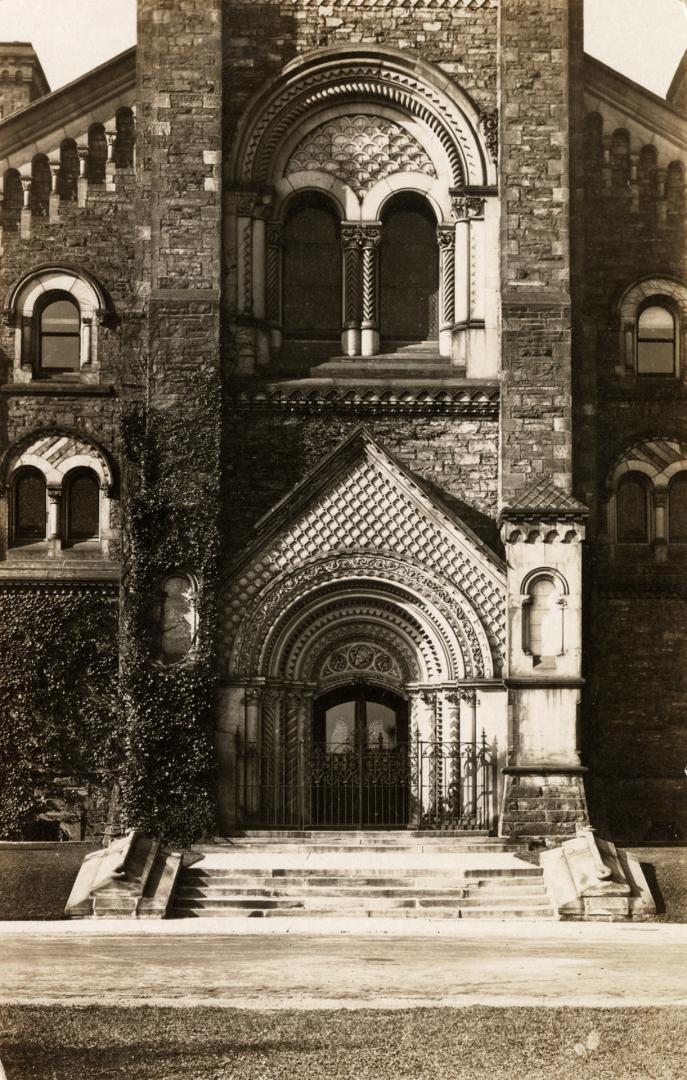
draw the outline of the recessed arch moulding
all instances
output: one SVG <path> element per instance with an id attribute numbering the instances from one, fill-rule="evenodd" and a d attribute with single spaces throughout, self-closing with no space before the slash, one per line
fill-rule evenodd
<path id="1" fill-rule="evenodd" d="M 440 290 L 439 305 L 439 352 L 473 377 L 497 375 L 497 298 L 489 285 L 498 279 L 498 202 L 496 196 L 496 167 L 480 128 L 480 113 L 469 97 L 439 67 L 413 59 L 398 50 L 359 46 L 341 50 L 323 50 L 292 62 L 253 98 L 240 121 L 227 163 L 228 187 L 225 205 L 228 302 L 235 319 L 241 369 L 248 374 L 278 358 L 282 340 L 282 254 L 284 218 L 295 196 L 313 190 L 327 197 L 341 223 L 343 280 L 341 350 L 345 355 L 374 355 L 380 348 L 376 302 L 377 253 L 385 204 L 397 192 L 415 192 L 428 202 L 437 223 Z M 363 301 L 358 317 L 352 317 L 358 293 Z"/>
<path id="2" fill-rule="evenodd" d="M 361 682 L 394 691 L 408 701 L 412 736 L 427 740 L 469 740 L 475 719 L 504 764 L 507 747 L 506 698 L 502 680 L 505 651 L 505 572 L 501 562 L 428 497 L 373 441 L 360 432 L 323 464 L 288 501 L 276 509 L 261 522 L 242 562 L 232 569 L 221 593 L 221 688 L 217 716 L 216 745 L 220 768 L 220 806 L 223 823 L 232 824 L 242 755 L 251 746 L 262 753 L 289 741 L 310 739 L 314 701 L 330 689 Z"/>

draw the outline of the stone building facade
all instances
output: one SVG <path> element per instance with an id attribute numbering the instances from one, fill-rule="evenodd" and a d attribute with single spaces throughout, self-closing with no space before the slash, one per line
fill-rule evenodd
<path id="1" fill-rule="evenodd" d="M 588 820 L 620 841 L 685 837 L 687 497 L 685 191 L 687 121 L 684 64 L 664 101 L 585 55 L 580 0 L 139 0 L 138 47 L 51 94 L 30 46 L 0 47 L 2 230 L 0 587 L 7 598 L 86 592 L 117 608 L 124 736 L 136 706 L 128 655 L 139 656 L 139 687 L 205 670 L 212 683 L 213 788 L 219 833 L 251 825 L 475 828 L 552 842 Z M 105 780 L 74 776 L 70 790 L 82 831 L 102 830 Z M 175 724 L 201 724 L 193 710 L 183 717 L 169 698 Z"/>

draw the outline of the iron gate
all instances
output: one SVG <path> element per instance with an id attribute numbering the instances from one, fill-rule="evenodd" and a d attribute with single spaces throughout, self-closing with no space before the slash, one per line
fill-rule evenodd
<path id="1" fill-rule="evenodd" d="M 483 734 L 480 741 L 469 743 L 418 740 L 390 748 L 348 744 L 306 745 L 304 741 L 265 750 L 237 739 L 236 822 L 267 827 L 373 828 L 414 827 L 422 829 L 490 830 L 496 818 L 496 753 Z"/>

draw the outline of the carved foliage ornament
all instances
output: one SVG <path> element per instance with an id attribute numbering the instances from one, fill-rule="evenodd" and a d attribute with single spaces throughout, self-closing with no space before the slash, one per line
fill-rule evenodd
<path id="1" fill-rule="evenodd" d="M 419 172 L 436 179 L 436 171 L 424 148 L 402 125 L 384 118 L 366 115 L 346 115 L 331 120 L 319 126 L 304 138 L 291 156 L 285 171 L 286 175 L 305 170 L 323 170 L 334 175 L 352 188 L 359 197 L 379 180 L 399 172 Z"/>
<path id="2" fill-rule="evenodd" d="M 480 117 L 480 126 L 484 135 L 489 153 L 493 161 L 496 162 L 498 158 L 498 122 L 499 118 L 498 109 L 483 112 Z"/>
<path id="3" fill-rule="evenodd" d="M 321 678 L 334 677 L 340 677 L 345 674 L 349 674 L 353 677 L 362 676 L 369 676 L 373 678 L 378 675 L 386 679 L 395 679 L 398 683 L 402 682 L 403 677 L 398 665 L 386 650 L 371 645 L 367 643 L 356 643 L 345 648 L 341 648 L 331 652 L 325 661 L 320 671 Z"/>

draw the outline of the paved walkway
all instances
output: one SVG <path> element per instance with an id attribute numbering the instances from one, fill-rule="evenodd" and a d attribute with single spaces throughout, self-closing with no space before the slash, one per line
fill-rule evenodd
<path id="1" fill-rule="evenodd" d="M 152 923 L 109 923 L 0 924 L 0 1003 L 211 1005 L 240 1008 L 385 1008 L 484 1005 L 612 1006 L 687 1005 L 687 927 L 651 924 L 581 924 L 518 922 L 444 924 L 413 920 L 340 921 L 334 926 L 308 925 L 309 920 L 265 920 L 254 927 L 243 920 L 202 920 Z"/>

